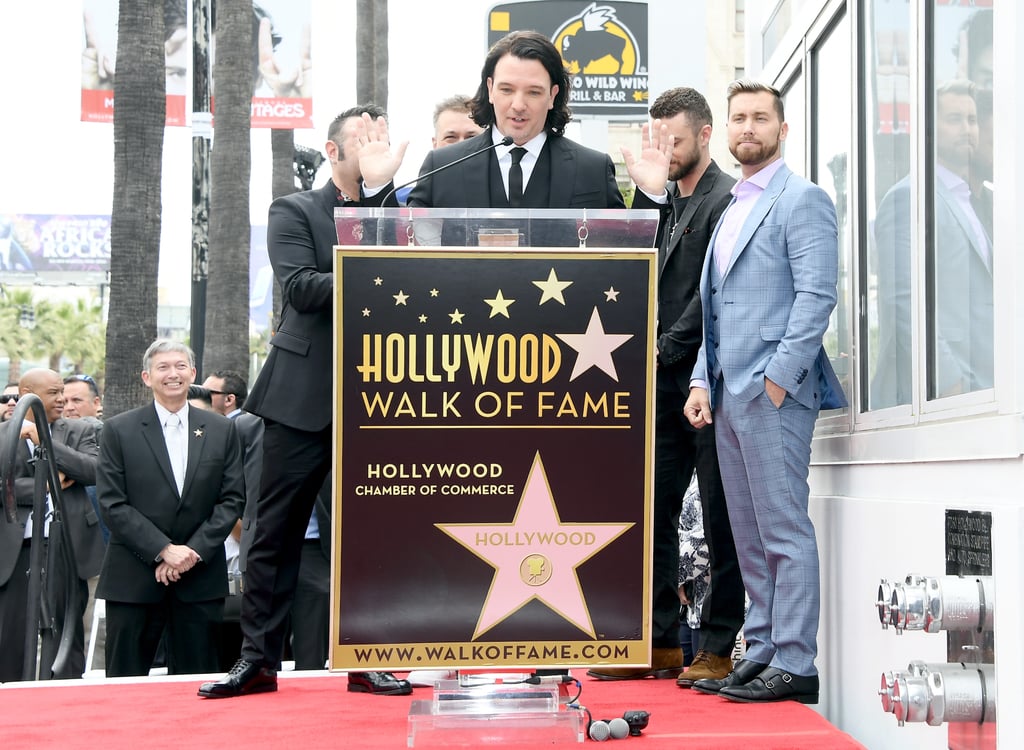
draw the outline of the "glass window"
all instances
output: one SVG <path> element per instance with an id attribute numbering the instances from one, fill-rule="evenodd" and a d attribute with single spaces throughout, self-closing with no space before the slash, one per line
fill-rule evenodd
<path id="1" fill-rule="evenodd" d="M 795 173 L 810 178 L 807 168 L 806 155 L 807 132 L 806 123 L 806 97 L 804 89 L 804 78 L 802 72 L 792 77 L 781 91 L 784 105 L 785 119 L 789 126 L 788 134 L 783 144 L 783 156 L 788 167 Z"/>
<path id="2" fill-rule="evenodd" d="M 947 3 L 937 0 L 934 23 L 934 66 L 932 195 L 934 245 L 928 251 L 926 296 L 928 351 L 928 399 L 992 388 L 994 371 L 992 228 L 992 44 L 992 8 L 950 7 Z"/>
<path id="3" fill-rule="evenodd" d="M 850 293 L 852 286 L 849 276 L 851 264 L 852 230 L 849 214 L 850 179 L 848 169 L 852 139 L 853 103 L 851 77 L 843 72 L 849 70 L 851 54 L 849 23 L 845 15 L 814 49 L 814 101 L 815 111 L 812 126 L 814 130 L 814 181 L 826 191 L 835 203 L 838 223 L 839 259 L 838 300 L 824 339 L 825 348 L 846 394 L 852 395 L 852 338 L 849 326 L 851 315 Z"/>
<path id="4" fill-rule="evenodd" d="M 867 256 L 861 279 L 863 305 L 862 338 L 861 404 L 873 410 L 911 403 L 912 376 L 911 301 L 911 230 L 915 214 L 911 203 L 910 152 L 911 110 L 909 30 L 911 26 L 910 3 L 869 0 L 864 5 L 866 47 L 864 59 L 864 181 Z"/>

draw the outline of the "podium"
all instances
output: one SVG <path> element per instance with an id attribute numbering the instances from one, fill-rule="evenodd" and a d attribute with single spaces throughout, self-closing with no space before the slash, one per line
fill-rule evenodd
<path id="1" fill-rule="evenodd" d="M 617 210 L 336 209 L 339 243 L 335 250 L 335 438 L 331 645 L 331 669 L 400 671 L 430 668 L 527 671 L 600 665 L 635 666 L 650 664 L 651 533 L 657 212 Z"/>

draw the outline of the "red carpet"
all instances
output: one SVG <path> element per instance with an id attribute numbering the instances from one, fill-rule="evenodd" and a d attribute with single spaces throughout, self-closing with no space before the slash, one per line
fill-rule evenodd
<path id="1" fill-rule="evenodd" d="M 0 689 L 0 745 L 5 750 L 36 748 L 127 750 L 168 747 L 243 748 L 345 747 L 389 750 L 407 747 L 407 717 L 411 701 L 431 698 L 430 688 L 417 688 L 411 697 L 385 697 L 347 693 L 345 675 L 312 676 L 284 674 L 278 692 L 224 700 L 205 700 L 195 696 L 201 678 L 149 678 L 143 682 L 109 681 L 9 684 Z M 765 706 L 739 704 L 677 688 L 672 680 L 603 683 L 583 676 L 582 702 L 596 718 L 611 719 L 632 708 L 650 711 L 650 724 L 639 739 L 648 750 L 688 747 L 697 750 L 735 750 L 746 747 L 761 750 L 863 750 L 863 746 L 835 728 L 810 708 L 791 702 Z"/>

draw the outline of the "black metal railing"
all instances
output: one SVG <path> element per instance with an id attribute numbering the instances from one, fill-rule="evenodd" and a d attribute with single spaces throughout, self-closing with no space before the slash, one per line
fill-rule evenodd
<path id="1" fill-rule="evenodd" d="M 31 544 L 22 679 L 37 680 L 37 660 L 43 667 L 39 672 L 38 679 L 45 680 L 63 671 L 71 654 L 75 631 L 75 613 L 80 611 L 80 587 L 76 585 L 78 576 L 73 543 L 65 518 L 61 481 L 54 456 L 52 442 L 45 408 L 41 400 L 35 394 L 23 394 L 0 441 L 0 504 L 3 508 L 0 523 L 18 523 L 15 482 L 18 453 L 26 447 L 19 428 L 30 410 L 37 428 L 39 442 L 28 462 L 34 467 Z M 49 542 L 44 544 L 47 516 L 47 493 L 50 499 Z M 65 615 L 59 633 L 57 612 L 60 604 Z M 63 590 L 58 591 L 54 581 L 64 582 Z M 12 644 L 0 644 L 0 648 L 12 648 Z"/>

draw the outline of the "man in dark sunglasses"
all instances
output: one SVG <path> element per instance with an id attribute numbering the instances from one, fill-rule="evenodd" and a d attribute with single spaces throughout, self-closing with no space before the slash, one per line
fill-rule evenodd
<path id="1" fill-rule="evenodd" d="M 19 397 L 19 390 L 17 382 L 9 382 L 0 395 L 0 422 L 6 421 L 12 416 Z"/>

